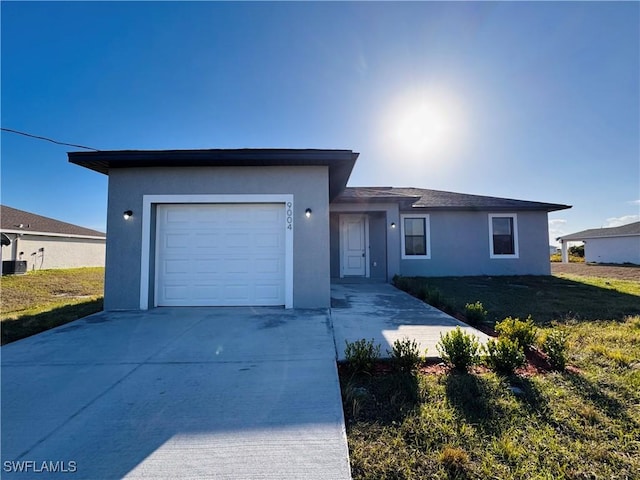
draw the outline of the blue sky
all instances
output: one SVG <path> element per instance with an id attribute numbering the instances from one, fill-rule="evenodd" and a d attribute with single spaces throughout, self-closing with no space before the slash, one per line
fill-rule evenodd
<path id="1" fill-rule="evenodd" d="M 640 6 L 639 2 L 443 3 L 339 3 L 1 2 L 1 126 L 100 149 L 281 148 L 346 148 L 361 154 L 350 181 L 351 186 L 409 186 L 567 204 L 574 208 L 550 214 L 551 236 L 640 219 Z M 2 132 L 1 203 L 100 230 L 105 229 L 107 177 L 67 163 L 66 152 L 73 149 Z"/>

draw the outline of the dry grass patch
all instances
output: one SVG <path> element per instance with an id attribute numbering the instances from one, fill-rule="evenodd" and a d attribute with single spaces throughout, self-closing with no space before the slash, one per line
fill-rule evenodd
<path id="1" fill-rule="evenodd" d="M 77 269 L 49 270 L 30 272 L 26 274 L 1 277 L 1 298 L 0 319 L 2 323 L 2 345 L 52 328 L 102 310 L 102 303 L 104 279 L 104 268 L 79 268 Z"/>

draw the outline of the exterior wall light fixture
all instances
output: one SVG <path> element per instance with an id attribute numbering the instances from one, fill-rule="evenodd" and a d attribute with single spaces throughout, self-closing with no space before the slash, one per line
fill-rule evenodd
<path id="1" fill-rule="evenodd" d="M 394 229 L 396 228 L 396 223 L 394 222 L 393 221 L 390 225 L 391 228 Z"/>
<path id="2" fill-rule="evenodd" d="M 305 214 L 306 218 L 310 218 L 312 214 L 312 212 L 311 208 L 308 208 L 305 210 Z"/>
<path id="3" fill-rule="evenodd" d="M 123 217 L 125 220 L 129 220 L 133 215 L 133 214 L 132 210 L 127 210 L 123 212 Z"/>

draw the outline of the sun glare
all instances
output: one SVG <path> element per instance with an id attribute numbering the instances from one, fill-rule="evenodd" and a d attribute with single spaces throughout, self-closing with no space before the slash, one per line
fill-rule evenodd
<path id="1" fill-rule="evenodd" d="M 386 118 L 387 124 L 386 129 L 390 141 L 391 147 L 409 156 L 422 157 L 436 155 L 444 155 L 452 152 L 456 147 L 462 132 L 462 117 L 458 103 L 452 95 L 445 92 L 432 90 L 408 93 L 400 97 L 394 104 Z"/>

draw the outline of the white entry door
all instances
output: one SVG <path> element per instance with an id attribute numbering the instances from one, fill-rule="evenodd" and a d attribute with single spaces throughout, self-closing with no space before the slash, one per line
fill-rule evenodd
<path id="1" fill-rule="evenodd" d="M 368 259 L 367 250 L 368 238 L 367 240 L 368 230 L 367 217 L 363 215 L 346 214 L 340 216 L 340 223 L 341 241 L 340 245 L 341 253 L 341 277 L 348 276 L 368 276 Z"/>
<path id="2" fill-rule="evenodd" d="M 157 206 L 157 215 L 155 305 L 160 306 L 229 306 L 252 305 L 285 305 L 285 209 L 283 204 L 168 204 Z"/>

